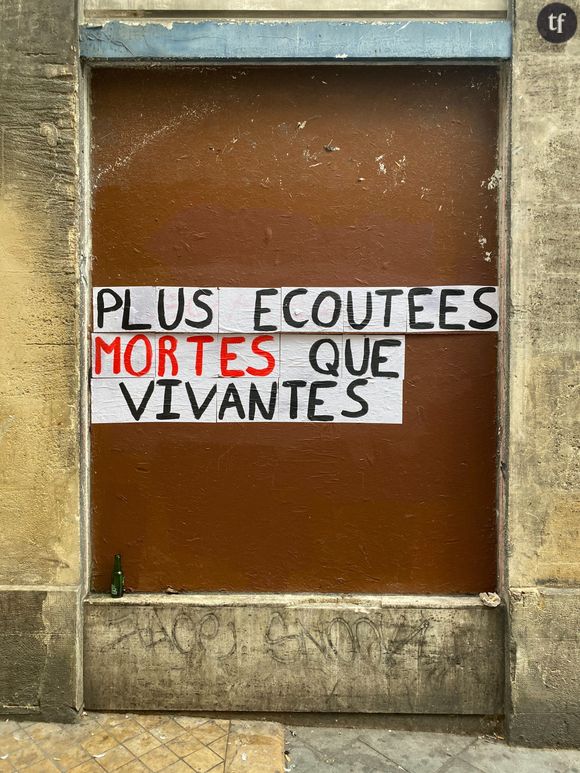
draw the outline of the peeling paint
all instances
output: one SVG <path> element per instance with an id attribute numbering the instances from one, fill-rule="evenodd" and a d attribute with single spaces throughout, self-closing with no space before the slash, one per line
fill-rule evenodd
<path id="1" fill-rule="evenodd" d="M 227 59 L 277 58 L 356 59 L 500 59 L 509 57 L 511 50 L 511 25 L 505 21 L 412 20 L 406 22 L 378 20 L 315 20 L 273 21 L 261 19 L 229 21 L 180 21 L 158 19 L 154 22 L 139 20 L 118 20 L 81 28 L 81 56 L 93 59 L 190 59 L 194 58 Z"/>

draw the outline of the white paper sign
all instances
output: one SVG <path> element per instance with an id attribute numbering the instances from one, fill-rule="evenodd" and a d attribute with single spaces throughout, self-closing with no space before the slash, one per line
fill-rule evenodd
<path id="1" fill-rule="evenodd" d="M 219 315 L 219 299 L 218 288 L 165 287 L 161 287 L 157 289 L 156 304 L 156 317 L 154 329 L 158 331 L 198 333 L 218 333 Z"/>
<path id="2" fill-rule="evenodd" d="M 92 381 L 92 423 L 200 422 L 322 422 L 402 423 L 402 380 L 382 379 L 337 379 L 331 378 L 308 381 L 301 379 L 200 379 L 189 381 L 178 379 L 135 379 L 103 378 Z"/>
<path id="3" fill-rule="evenodd" d="M 407 332 L 412 333 L 431 332 L 463 332 L 494 331 L 498 330 L 498 296 L 496 287 L 464 286 L 439 286 L 435 287 L 423 287 L 407 288 Z"/>
<path id="4" fill-rule="evenodd" d="M 407 288 L 378 288 L 359 287 L 346 289 L 346 302 L 344 318 L 344 332 L 361 332 L 369 333 L 378 332 L 405 332 L 407 328 Z"/>
<path id="5" fill-rule="evenodd" d="M 92 419 L 94 423 L 136 422 L 345 422 L 402 423 L 405 370 L 405 337 L 394 333 L 460 333 L 498 330 L 498 295 L 496 286 L 451 286 L 324 288 L 246 288 L 128 287 L 93 288 L 92 383 Z"/>
<path id="6" fill-rule="evenodd" d="M 219 288 L 220 307 L 219 328 L 220 332 L 278 332 L 280 328 L 280 288 Z"/>
<path id="7" fill-rule="evenodd" d="M 344 308 L 345 288 L 282 288 L 282 314 L 281 331 L 286 332 L 300 332 L 304 333 L 317 332 L 342 332 L 344 323 Z"/>
<path id="8" fill-rule="evenodd" d="M 373 333 L 378 332 L 401 333 L 494 331 L 498 329 L 498 301 L 497 286 L 462 285 L 458 286 L 322 288 L 243 288 L 125 287 L 93 288 L 93 332 L 143 332 L 148 331 L 226 333 Z"/>
<path id="9" fill-rule="evenodd" d="M 93 288 L 93 332 L 143 332 L 157 329 L 157 291 L 156 287 L 139 286 L 137 287 L 123 287 Z"/>
<path id="10" fill-rule="evenodd" d="M 389 423 L 402 424 L 402 397 L 403 381 L 363 379 L 329 379 L 307 382 L 296 380 L 281 380 L 279 420 L 289 422 Z"/>
<path id="11" fill-rule="evenodd" d="M 301 378 L 310 381 L 322 378 L 349 379 L 362 377 L 367 378 L 404 378 L 404 337 L 383 335 L 329 335 L 323 336 L 315 335 L 281 334 L 280 339 L 280 374 L 282 378 Z"/>
<path id="12" fill-rule="evenodd" d="M 96 379 L 113 377 L 120 378 L 139 378 L 145 376 L 154 377 L 156 372 L 157 348 L 156 336 L 142 333 L 131 334 L 127 333 L 100 333 L 92 335 L 92 377 Z"/>

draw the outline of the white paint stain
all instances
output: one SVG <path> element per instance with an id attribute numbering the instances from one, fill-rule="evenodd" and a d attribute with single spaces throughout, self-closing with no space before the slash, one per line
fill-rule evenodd
<path id="1" fill-rule="evenodd" d="M 502 178 L 500 169 L 496 169 L 487 181 L 485 180 L 481 182 L 481 187 L 487 187 L 488 190 L 492 190 L 498 187 L 499 183 Z"/>
<path id="2" fill-rule="evenodd" d="M 492 256 L 492 252 L 484 249 L 487 244 L 487 238 L 482 235 L 478 236 L 478 242 L 484 253 L 484 262 L 491 262 Z"/>
<path id="3" fill-rule="evenodd" d="M 146 148 L 160 137 L 177 129 L 181 123 L 187 119 L 191 119 L 196 121 L 200 121 L 218 109 L 214 103 L 207 106 L 195 108 L 190 107 L 186 107 L 176 116 L 166 124 L 153 131 L 146 134 L 123 156 L 118 158 L 112 163 L 102 168 L 95 177 L 95 186 L 99 184 L 100 180 L 112 173 L 129 165 L 135 156 Z"/>

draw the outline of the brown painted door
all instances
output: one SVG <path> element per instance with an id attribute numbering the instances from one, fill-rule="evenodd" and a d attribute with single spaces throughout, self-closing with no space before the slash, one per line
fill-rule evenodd
<path id="1" fill-rule="evenodd" d="M 493 285 L 497 283 L 497 71 L 489 67 L 272 66 L 96 70 L 92 77 L 93 284 L 264 287 L 327 286 Z M 128 588 L 141 591 L 185 590 L 464 593 L 494 589 L 496 571 L 496 337 L 493 333 L 407 335 L 403 424 L 114 424 L 92 426 L 92 540 L 94 589 L 107 590 L 113 553 L 122 552 Z"/>

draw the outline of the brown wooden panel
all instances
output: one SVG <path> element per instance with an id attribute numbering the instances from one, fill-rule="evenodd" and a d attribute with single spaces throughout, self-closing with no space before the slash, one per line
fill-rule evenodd
<path id="1" fill-rule="evenodd" d="M 497 284 L 497 228 L 496 223 L 497 71 L 483 67 L 273 67 L 95 70 L 93 77 L 93 284 L 133 284 L 267 286 Z M 164 425 L 101 425 L 92 427 L 92 472 L 94 588 L 106 590 L 112 553 L 123 552 L 128 587 L 148 592 L 171 587 L 193 590 L 467 593 L 495 588 L 496 334 L 407 335 L 403 425 Z"/>

